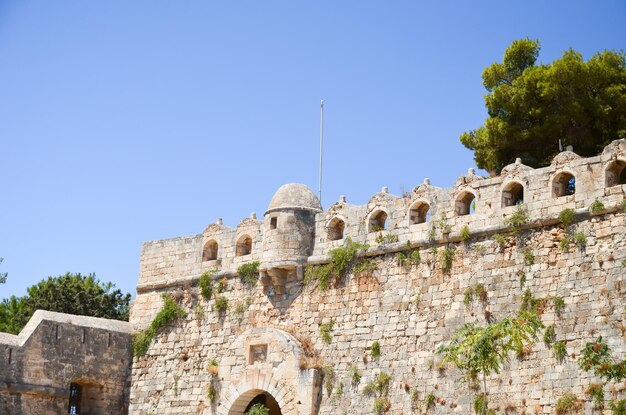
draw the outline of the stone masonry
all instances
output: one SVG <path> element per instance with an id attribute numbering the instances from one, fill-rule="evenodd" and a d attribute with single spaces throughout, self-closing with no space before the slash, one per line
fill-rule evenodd
<path id="1" fill-rule="evenodd" d="M 390 414 L 425 413 L 424 397 L 433 396 L 435 405 L 429 413 L 471 414 L 471 396 L 475 395 L 455 368 L 442 365 L 435 349 L 450 340 L 457 328 L 470 321 L 485 325 L 487 319 L 500 319 L 517 312 L 526 288 L 537 298 L 564 298 L 565 308 L 557 314 L 551 301 L 546 301 L 540 317 L 545 325 L 555 324 L 556 340 L 565 342 L 567 355 L 559 361 L 541 339 L 521 356 L 513 356 L 503 372 L 487 380 L 491 402 L 498 414 L 554 414 L 556 399 L 570 390 L 584 402 L 580 413 L 612 413 L 607 409 L 596 409 L 583 391 L 598 378 L 578 368 L 577 357 L 586 343 L 602 335 L 618 357 L 626 358 L 625 293 L 626 238 L 625 193 L 626 140 L 616 140 L 598 156 L 583 159 L 570 150 L 558 154 L 549 167 L 534 169 L 517 162 L 506 167 L 498 177 L 482 178 L 471 170 L 448 189 L 433 187 L 428 179 L 404 196 L 394 196 L 384 189 L 363 206 L 349 204 L 344 197 L 324 211 L 313 192 L 304 185 L 288 184 L 277 190 L 262 221 L 253 215 L 232 229 L 218 221 L 197 235 L 144 243 L 142 251 L 137 296 L 130 314 L 134 330 L 145 329 L 162 307 L 162 294 L 172 295 L 188 313 L 153 340 L 146 354 L 133 360 L 130 414 L 202 414 L 241 415 L 257 399 L 263 399 L 275 414 L 374 414 L 374 397 L 363 390 L 381 371 L 392 376 L 389 390 Z M 330 262 L 329 250 L 346 245 L 347 238 L 370 247 L 359 254 L 373 261 L 369 272 L 351 273 L 322 291 L 315 283 L 304 283 L 305 267 Z M 215 297 L 207 301 L 199 294 L 198 281 L 204 272 L 211 272 L 216 286 L 220 284 L 229 309 L 218 312 Z M 238 266 L 259 261 L 260 280 L 254 285 L 244 283 L 237 275 Z M 529 213 L 520 233 L 511 236 L 508 221 L 522 207 Z M 463 301 L 466 289 L 482 283 L 486 289 L 485 301 Z M 625 399 L 626 384 L 605 385 L 607 398 Z M 421 259 L 418 265 L 401 263 L 398 254 L 418 249 Z M 574 222 L 568 227 L 559 226 L 558 216 L 565 208 L 574 211 Z M 453 253 L 449 272 L 440 260 L 444 249 Z M 584 235 L 585 243 L 563 244 L 567 235 Z M 380 344 L 380 357 L 371 356 L 374 343 Z"/>
<path id="2" fill-rule="evenodd" d="M 128 413 L 128 394 L 132 359 L 131 342 L 131 327 L 128 322 L 50 312 L 38 310 L 18 336 L 0 332 L 0 415 L 52 415 L 68 413 L 70 390 L 71 383 L 81 386 L 82 398 L 80 404 L 80 414 L 102 415 Z"/>

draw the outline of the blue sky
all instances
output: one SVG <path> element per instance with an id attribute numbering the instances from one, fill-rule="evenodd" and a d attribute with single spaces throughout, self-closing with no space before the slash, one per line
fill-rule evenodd
<path id="1" fill-rule="evenodd" d="M 98 277 L 134 294 L 142 241 L 196 234 L 219 217 L 233 227 L 253 211 L 262 216 L 274 191 L 285 182 L 302 182 L 317 190 L 319 101 L 325 99 L 325 181 L 322 204 L 326 207 L 344 193 L 350 203 L 363 204 L 384 185 L 397 195 L 430 177 L 434 185 L 449 186 L 473 164 L 473 155 L 458 142 L 461 132 L 478 127 L 486 117 L 480 73 L 488 64 L 500 60 L 506 47 L 515 39 L 526 37 L 541 39 L 540 61 L 550 62 L 571 46 L 586 58 L 603 49 L 623 50 L 626 38 L 626 1 L 604 1 L 242 1 L 21 1 L 0 0 L 0 256 L 5 258 L 0 271 L 10 273 L 6 284 L 0 286 L 0 298 L 25 294 L 27 288 L 43 278 L 68 272 L 95 273 Z"/>

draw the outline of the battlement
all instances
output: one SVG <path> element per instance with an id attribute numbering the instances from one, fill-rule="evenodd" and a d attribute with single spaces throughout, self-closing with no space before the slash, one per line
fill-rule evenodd
<path id="1" fill-rule="evenodd" d="M 461 231 L 466 227 L 473 234 L 496 232 L 504 228 L 504 220 L 515 212 L 517 206 L 522 203 L 528 213 L 530 226 L 543 226 L 554 222 L 561 211 L 569 207 L 583 214 L 595 200 L 600 200 L 608 210 L 615 209 L 622 203 L 626 189 L 626 139 L 613 141 L 598 157 L 582 158 L 569 149 L 558 154 L 549 166 L 536 169 L 524 165 L 520 159 L 504 168 L 498 177 L 486 178 L 476 175 L 473 169 L 459 178 L 451 188 L 442 188 L 431 185 L 428 178 L 409 193 L 400 196 L 392 195 L 384 188 L 364 205 L 351 205 L 344 197 L 324 211 L 312 191 L 303 185 L 293 184 L 285 185 L 275 194 L 263 220 L 257 219 L 255 214 L 243 220 L 234 228 L 225 225 L 219 220 L 197 235 L 143 243 L 138 289 L 139 293 L 196 280 L 204 271 L 217 270 L 216 277 L 235 274 L 237 267 L 247 262 L 260 261 L 262 272 L 296 270 L 295 278 L 302 278 L 302 265 L 327 262 L 329 250 L 344 244 L 347 238 L 372 246 L 371 254 L 380 253 L 381 237 L 386 243 L 383 252 L 408 244 L 418 246 L 433 242 L 444 243 L 459 240 Z"/>

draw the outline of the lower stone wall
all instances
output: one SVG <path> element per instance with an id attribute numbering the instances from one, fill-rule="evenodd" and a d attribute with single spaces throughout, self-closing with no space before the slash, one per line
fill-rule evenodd
<path id="1" fill-rule="evenodd" d="M 131 341 L 131 327 L 129 323 L 90 317 L 77 316 L 38 310 L 18 336 L 0 334 L 0 414 L 28 415 L 35 414 L 59 414 L 68 413 L 71 382 L 82 387 L 81 414 L 99 415 L 127 413 L 130 372 L 132 360 Z"/>
<path id="2" fill-rule="evenodd" d="M 561 243 L 566 231 L 555 226 L 526 231 L 515 237 L 508 237 L 503 248 L 490 237 L 450 245 L 456 250 L 450 273 L 443 273 L 439 257 L 443 245 L 421 249 L 421 264 L 400 266 L 394 253 L 375 257 L 376 267 L 371 275 L 350 276 L 325 292 L 311 286 L 288 287 L 288 297 L 276 298 L 262 280 L 251 288 L 230 277 L 222 294 L 229 302 L 228 312 L 217 313 L 214 300 L 202 300 L 196 287 L 178 288 L 179 301 L 189 313 L 154 341 L 145 356 L 134 359 L 130 409 L 131 414 L 159 413 L 243 414 L 241 398 L 248 390 L 281 393 L 281 398 L 294 400 L 287 413 L 307 414 L 373 414 L 374 397 L 364 393 L 365 387 L 382 371 L 392 376 L 388 395 L 391 405 L 390 414 L 424 413 L 424 398 L 432 393 L 436 405 L 429 413 L 471 413 L 471 398 L 475 396 L 456 369 L 441 365 L 435 350 L 451 339 L 456 329 L 471 321 L 485 326 L 487 317 L 499 320 L 518 311 L 526 288 L 536 297 L 547 299 L 540 316 L 545 326 L 555 324 L 556 340 L 566 342 L 567 356 L 560 362 L 541 338 L 521 357 L 512 356 L 508 366 L 487 381 L 491 405 L 500 414 L 554 414 L 556 399 L 569 390 L 585 401 L 584 413 L 612 413 L 594 409 L 584 390 L 597 379 L 579 368 L 577 360 L 584 345 L 602 335 L 618 357 L 626 358 L 626 329 L 624 322 L 626 299 L 626 218 L 622 212 L 592 217 L 571 226 L 568 233 L 581 232 L 587 237 L 586 246 L 571 245 L 564 251 Z M 250 357 L 255 344 L 243 341 L 251 329 L 289 333 L 304 352 L 284 355 L 281 359 L 298 361 L 298 373 L 283 377 L 278 367 Z M 487 293 L 485 302 L 464 303 L 465 290 L 483 283 Z M 146 310 L 159 310 L 160 292 L 141 294 L 136 303 Z M 609 384 L 604 388 L 607 398 L 626 398 L 624 384 Z M 332 321 L 329 343 L 324 341 L 319 327 Z M 557 316 L 551 298 L 562 297 L 566 306 Z M 297 396 L 308 384 L 311 404 L 306 404 Z M 372 358 L 371 347 L 375 341 L 380 344 L 381 356 Z M 217 394 L 213 404 L 207 394 L 212 384 Z M 257 380 L 243 382 L 239 375 L 245 372 Z M 355 370 L 362 376 L 358 382 L 353 382 Z M 217 360 L 217 375 L 209 362 Z M 325 367 L 325 370 L 312 370 L 307 367 Z"/>

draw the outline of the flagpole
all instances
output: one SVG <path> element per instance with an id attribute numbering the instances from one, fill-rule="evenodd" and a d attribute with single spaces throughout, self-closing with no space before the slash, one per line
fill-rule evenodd
<path id="1" fill-rule="evenodd" d="M 320 105 L 320 155 L 319 178 L 319 195 L 320 205 L 322 202 L 322 188 L 323 166 L 323 120 L 324 104 L 324 100 L 321 100 Z"/>

